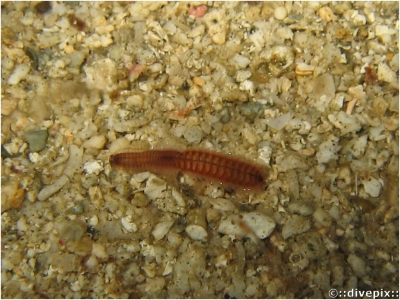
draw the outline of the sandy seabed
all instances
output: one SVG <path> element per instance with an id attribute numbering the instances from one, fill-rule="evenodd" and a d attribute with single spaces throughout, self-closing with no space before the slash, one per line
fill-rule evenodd
<path id="1" fill-rule="evenodd" d="M 2 137 L 2 220 L 2 298 L 326 298 L 351 296 L 348 292 L 387 291 L 390 297 L 398 298 L 399 278 L 398 170 L 399 158 L 398 2 L 248 2 L 2 2 L 1 66 L 2 84 L 1 113 Z M 180 172 L 165 174 L 156 169 L 134 174 L 110 167 L 109 156 L 128 148 L 136 152 L 145 149 L 203 149 L 236 156 L 262 166 L 267 174 L 265 191 L 243 190 Z"/>

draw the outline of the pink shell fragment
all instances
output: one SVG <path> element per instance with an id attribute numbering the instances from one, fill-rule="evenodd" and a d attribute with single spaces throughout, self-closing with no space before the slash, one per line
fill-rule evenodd
<path id="1" fill-rule="evenodd" d="M 191 6 L 189 9 L 188 13 L 191 15 L 195 16 L 195 18 L 199 18 L 203 17 L 207 10 L 208 9 L 206 5 L 201 5 L 197 6 Z"/>

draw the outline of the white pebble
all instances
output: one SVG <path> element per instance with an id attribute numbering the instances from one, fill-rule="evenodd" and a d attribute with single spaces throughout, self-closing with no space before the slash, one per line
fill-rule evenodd
<path id="1" fill-rule="evenodd" d="M 307 231 L 311 226 L 309 219 L 301 216 L 293 215 L 292 217 L 287 220 L 282 229 L 282 236 L 285 240 L 286 239 L 290 237 Z"/>
<path id="2" fill-rule="evenodd" d="M 99 160 L 92 160 L 87 162 L 86 162 L 83 167 L 84 170 L 86 174 L 93 174 L 93 173 L 97 175 L 103 170 L 103 162 Z"/>
<path id="3" fill-rule="evenodd" d="M 384 269 L 388 271 L 388 272 L 393 274 L 396 273 L 397 273 L 398 267 L 395 265 L 389 262 L 388 262 L 384 265 Z"/>
<path id="4" fill-rule="evenodd" d="M 92 255 L 91 255 L 87 261 L 86 261 L 85 265 L 88 269 L 92 270 L 96 268 L 97 268 L 98 265 L 98 261 L 96 257 Z"/>
<path id="5" fill-rule="evenodd" d="M 164 270 L 162 274 L 162 276 L 166 276 L 171 274 L 173 270 L 173 264 L 170 263 L 172 262 L 167 262 L 167 263 Z"/>
<path id="6" fill-rule="evenodd" d="M 17 229 L 18 231 L 22 231 L 23 232 L 28 230 L 29 228 L 29 226 L 27 222 L 25 217 L 21 217 L 17 222 Z"/>
<path id="7" fill-rule="evenodd" d="M 31 152 L 33 153 L 29 153 L 29 160 L 33 163 L 37 163 L 39 161 L 40 157 L 39 153 L 35 152 Z"/>
<path id="8" fill-rule="evenodd" d="M 293 202 L 288 205 L 288 208 L 290 212 L 304 216 L 307 216 L 312 214 L 313 213 L 313 209 L 311 207 L 301 203 L 297 202 Z"/>
<path id="9" fill-rule="evenodd" d="M 371 12 L 367 14 L 367 19 L 370 24 L 374 23 L 376 19 L 375 14 L 374 12 Z"/>
<path id="10" fill-rule="evenodd" d="M 155 241 L 158 241 L 162 239 L 169 231 L 173 225 L 175 221 L 173 220 L 166 220 L 168 221 L 163 221 L 157 224 L 153 230 L 152 233 L 155 239 Z"/>
<path id="11" fill-rule="evenodd" d="M 338 220 L 340 217 L 340 210 L 338 206 L 337 205 L 333 205 L 329 211 L 330 216 L 336 220 Z"/>
<path id="12" fill-rule="evenodd" d="M 204 25 L 200 25 L 196 27 L 195 27 L 188 33 L 188 37 L 190 38 L 194 38 L 203 34 L 205 30 L 205 26 Z"/>
<path id="13" fill-rule="evenodd" d="M 287 11 L 285 7 L 281 6 L 276 8 L 275 7 L 274 14 L 275 19 L 280 20 L 282 20 L 286 18 L 287 16 Z"/>
<path id="14" fill-rule="evenodd" d="M 208 234 L 207 232 L 202 226 L 194 224 L 195 225 L 191 225 L 187 226 L 185 230 L 191 239 L 206 242 L 207 240 Z"/>
<path id="15" fill-rule="evenodd" d="M 324 227 L 330 227 L 331 223 L 331 217 L 327 211 L 321 208 L 317 208 L 313 214 L 314 220 L 320 225 Z"/>
<path id="16" fill-rule="evenodd" d="M 368 140 L 368 135 L 363 135 L 356 139 L 355 143 L 353 147 L 353 151 L 352 152 L 355 157 L 358 158 L 362 155 L 364 154 Z"/>
<path id="17" fill-rule="evenodd" d="M 378 66 L 378 70 L 377 75 L 379 80 L 386 81 L 384 82 L 394 83 L 398 82 L 398 78 L 395 72 L 386 64 L 382 62 Z"/>
<path id="18" fill-rule="evenodd" d="M 293 31 L 288 27 L 281 27 L 277 29 L 276 34 L 277 37 L 288 40 L 292 40 L 293 38 Z"/>
<path id="19" fill-rule="evenodd" d="M 372 197 L 378 197 L 380 193 L 381 189 L 381 183 L 376 179 L 372 177 L 368 179 L 370 180 L 363 180 L 362 183 L 364 186 L 365 192 L 369 194 Z"/>
<path id="20" fill-rule="evenodd" d="M 354 24 L 357 26 L 361 26 L 366 24 L 366 17 L 364 15 L 358 14 L 354 17 Z"/>
<path id="21" fill-rule="evenodd" d="M 81 290 L 82 286 L 78 280 L 76 281 L 71 283 L 70 286 L 71 290 L 74 292 L 79 292 Z"/>
<path id="22" fill-rule="evenodd" d="M 249 91 L 250 95 L 253 95 L 254 93 L 254 84 L 253 82 L 249 80 L 244 80 L 246 81 L 241 82 L 239 86 L 239 88 L 240 90 Z"/>
<path id="23" fill-rule="evenodd" d="M 236 73 L 236 81 L 239 82 L 243 82 L 247 79 L 251 77 L 252 74 L 251 71 L 250 71 L 241 70 Z"/>
<path id="24" fill-rule="evenodd" d="M 251 60 L 247 57 L 236 53 L 231 59 L 230 62 L 234 65 L 240 68 L 245 68 L 250 64 Z"/>
<path id="25" fill-rule="evenodd" d="M 203 134 L 202 129 L 198 126 L 191 126 L 187 128 L 186 129 L 183 135 L 184 135 L 184 138 L 190 143 L 199 144 L 201 141 Z"/>
<path id="26" fill-rule="evenodd" d="M 236 215 L 230 215 L 225 219 L 221 220 L 221 221 L 218 228 L 218 232 L 228 235 L 233 239 L 235 238 L 239 238 L 245 235 L 244 231 L 243 230 L 239 225 L 240 220 L 238 216 Z"/>
<path id="27" fill-rule="evenodd" d="M 142 107 L 143 103 L 143 98 L 139 95 L 132 95 L 126 99 L 126 103 L 128 107 Z M 157 72 L 159 71 L 154 71 Z"/>
<path id="28" fill-rule="evenodd" d="M 243 219 L 246 224 L 250 227 L 258 238 L 263 239 L 267 237 L 271 234 L 274 229 L 276 225 L 274 220 L 270 217 L 257 212 L 250 212 L 252 213 L 247 213 L 243 215 Z"/>
<path id="29" fill-rule="evenodd" d="M 133 174 L 132 177 L 136 182 L 140 183 L 145 181 L 146 180 L 150 177 L 150 173 L 148 172 L 140 172 L 142 173 Z"/>
<path id="30" fill-rule="evenodd" d="M 97 225 L 99 221 L 98 217 L 95 215 L 91 217 L 88 222 L 88 225 L 93 227 L 97 226 Z"/>
<path id="31" fill-rule="evenodd" d="M 146 185 L 144 192 L 149 198 L 153 200 L 158 198 L 162 198 L 163 194 L 163 191 L 167 190 L 166 189 L 166 182 L 153 175 L 151 175 L 151 177 L 147 180 Z"/>
<path id="32" fill-rule="evenodd" d="M 369 130 L 369 139 L 373 141 L 378 141 L 387 138 L 385 134 L 381 134 L 382 132 L 383 130 L 384 132 L 385 127 L 382 123 L 380 126 L 375 127 L 371 127 Z"/>
<path id="33" fill-rule="evenodd" d="M 278 131 L 284 128 L 289 122 L 292 119 L 293 115 L 292 113 L 287 113 L 285 114 L 280 116 L 276 118 L 269 118 L 265 120 L 265 123 L 269 126 Z"/>
<path id="34" fill-rule="evenodd" d="M 245 126 L 245 128 L 243 128 L 242 133 L 243 136 L 250 144 L 255 145 L 257 141 L 257 137 L 256 133 L 255 133 L 253 128 L 249 126 Z"/>
<path id="35" fill-rule="evenodd" d="M 2 259 L 1 262 L 2 271 L 3 270 L 7 270 L 9 271 L 14 269 L 14 265 L 10 260 L 6 259 Z"/>
<path id="36" fill-rule="evenodd" d="M 172 190 L 172 196 L 175 201 L 176 201 L 177 205 L 181 207 L 185 207 L 186 205 L 185 200 L 182 194 L 179 192 L 174 188 Z"/>
<path id="37" fill-rule="evenodd" d="M 121 137 L 112 142 L 109 148 L 110 153 L 115 153 L 123 149 L 129 148 L 130 144 L 129 140 L 125 137 Z"/>
<path id="38" fill-rule="evenodd" d="M 97 135 L 99 136 L 94 136 L 87 140 L 81 145 L 85 148 L 87 148 L 102 149 L 105 145 L 107 141 L 106 137 L 103 135 Z"/>
<path id="39" fill-rule="evenodd" d="M 9 84 L 14 85 L 18 84 L 21 80 L 25 79 L 30 70 L 30 65 L 28 64 L 19 64 L 14 70 L 14 71 L 9 78 L 8 81 Z"/>
<path id="40" fill-rule="evenodd" d="M 98 258 L 102 259 L 106 259 L 108 258 L 108 254 L 106 250 L 104 245 L 99 243 L 93 243 L 92 246 L 92 255 L 93 255 Z"/>
<path id="41" fill-rule="evenodd" d="M 375 34 L 378 36 L 388 35 L 392 35 L 396 33 L 396 30 L 394 29 L 389 28 L 387 25 L 377 25 L 375 28 Z"/>
<path id="42" fill-rule="evenodd" d="M 347 259 L 347 261 L 353 270 L 356 275 L 360 277 L 364 276 L 366 272 L 365 265 L 365 263 L 361 258 L 354 254 L 350 254 Z"/>
<path id="43" fill-rule="evenodd" d="M 221 198 L 217 198 L 215 199 L 211 199 L 210 202 L 212 205 L 214 209 L 224 211 L 234 211 L 235 209 L 235 205 L 230 201 L 226 199 Z"/>
<path id="44" fill-rule="evenodd" d="M 337 243 L 335 243 L 329 238 L 325 235 L 322 235 L 322 237 L 324 244 L 328 251 L 332 253 L 333 252 L 337 250 L 339 246 Z"/>
<path id="45" fill-rule="evenodd" d="M 328 136 L 328 140 L 320 144 L 319 147 L 316 157 L 319 164 L 327 163 L 328 162 L 333 159 L 334 160 L 338 158 L 337 152 L 342 148 L 338 145 L 339 138 L 336 137 L 332 135 Z"/>

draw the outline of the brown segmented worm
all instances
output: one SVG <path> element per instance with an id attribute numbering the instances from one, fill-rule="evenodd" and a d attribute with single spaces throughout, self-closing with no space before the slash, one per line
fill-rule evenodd
<path id="1" fill-rule="evenodd" d="M 112 167 L 120 168 L 126 171 L 148 171 L 152 172 L 173 171 L 180 171 L 189 173 L 241 188 L 259 191 L 264 189 L 267 175 L 267 170 L 265 166 L 261 166 L 235 157 L 221 154 L 204 150 L 187 150 L 183 151 L 173 150 L 149 150 L 137 152 L 126 152 L 115 154 L 110 156 L 110 163 Z"/>

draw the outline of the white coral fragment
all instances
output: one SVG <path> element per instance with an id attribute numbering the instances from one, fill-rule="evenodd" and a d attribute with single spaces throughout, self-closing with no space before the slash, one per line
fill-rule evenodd
<path id="1" fill-rule="evenodd" d="M 169 231 L 173 225 L 175 221 L 173 220 L 165 220 L 167 221 L 163 221 L 157 224 L 152 232 L 153 237 L 154 235 L 155 241 L 158 241 L 162 239 Z"/>

